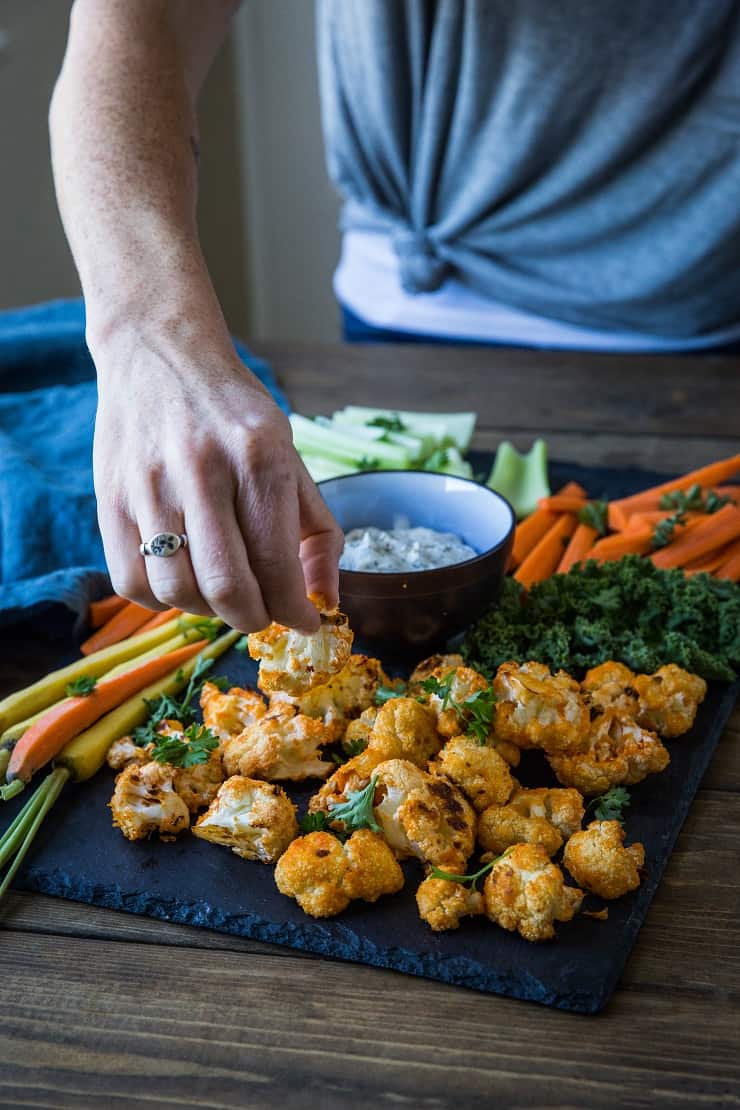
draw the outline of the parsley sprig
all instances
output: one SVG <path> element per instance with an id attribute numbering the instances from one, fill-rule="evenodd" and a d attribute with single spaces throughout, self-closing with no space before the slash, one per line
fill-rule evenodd
<path id="1" fill-rule="evenodd" d="M 615 786 L 606 792 L 592 799 L 586 807 L 586 813 L 594 806 L 594 817 L 598 820 L 616 820 L 623 824 L 625 818 L 624 811 L 630 806 L 631 800 L 630 792 L 624 786 Z"/>
<path id="2" fill-rule="evenodd" d="M 420 684 L 422 690 L 426 693 L 435 695 L 441 698 L 441 707 L 442 711 L 448 708 L 454 709 L 460 717 L 467 720 L 466 734 L 476 739 L 482 747 L 486 744 L 493 722 L 497 698 L 490 686 L 471 695 L 461 703 L 452 697 L 452 690 L 455 674 L 452 670 L 443 680 L 430 676 Z"/>
<path id="3" fill-rule="evenodd" d="M 588 502 L 582 507 L 578 513 L 578 521 L 596 530 L 600 536 L 604 536 L 607 532 L 608 520 L 608 502 L 604 500 L 594 500 Z"/>
<path id="4" fill-rule="evenodd" d="M 467 875 L 460 875 L 447 872 L 439 868 L 435 867 L 431 869 L 429 877 L 442 879 L 454 882 L 463 885 L 470 884 L 471 890 L 475 890 L 477 881 L 491 870 L 497 863 L 511 852 L 514 846 L 512 845 L 501 854 L 486 864 L 473 874 Z"/>
<path id="5" fill-rule="evenodd" d="M 66 695 L 70 697 L 88 696 L 92 693 L 96 686 L 98 681 L 96 677 L 87 675 L 83 675 L 76 678 L 67 685 L 65 689 Z"/>
<path id="6" fill-rule="evenodd" d="M 669 544 L 673 539 L 676 528 L 684 526 L 687 521 L 687 514 L 683 511 L 679 511 L 657 523 L 654 528 L 652 539 L 652 549 L 656 550 Z"/>
<path id="7" fill-rule="evenodd" d="M 307 815 L 300 821 L 300 830 L 305 833 L 317 831 L 330 831 L 341 838 L 361 828 L 367 828 L 378 833 L 383 831 L 375 818 L 373 810 L 375 788 L 377 784 L 377 776 L 373 775 L 365 789 L 345 792 L 345 802 L 330 804 L 328 813 L 322 811 Z M 330 826 L 340 820 L 344 825 L 343 833 L 338 833 Z"/>
<path id="8" fill-rule="evenodd" d="M 379 685 L 375 691 L 374 700 L 376 706 L 380 706 L 393 699 L 404 696 L 405 690 L 405 685 L 399 683 L 399 686 L 393 686 Z"/>
<path id="9" fill-rule="evenodd" d="M 703 512 L 711 515 L 730 502 L 730 497 L 718 495 L 712 490 L 703 491 L 702 486 L 696 483 L 689 487 L 686 491 L 678 490 L 666 493 L 660 498 L 659 505 L 661 509 L 674 509 L 685 513 L 690 511 Z"/>
<path id="10" fill-rule="evenodd" d="M 196 665 L 183 695 L 179 698 L 163 694 L 152 700 L 146 699 L 150 713 L 146 724 L 133 730 L 132 737 L 136 745 L 143 746 L 157 742 L 158 734 L 157 730 L 162 721 L 169 719 L 178 720 L 185 728 L 195 723 L 195 716 L 191 702 L 202 686 L 208 671 L 212 668 L 214 660 L 200 658 Z M 212 681 L 221 688 L 228 684 L 228 680 L 219 678 Z"/>
<path id="11" fill-rule="evenodd" d="M 210 755 L 219 745 L 219 738 L 204 725 L 192 724 L 184 731 L 183 736 L 158 734 L 155 739 L 153 748 L 150 754 L 153 760 L 177 767 L 187 768 L 208 762 Z"/>

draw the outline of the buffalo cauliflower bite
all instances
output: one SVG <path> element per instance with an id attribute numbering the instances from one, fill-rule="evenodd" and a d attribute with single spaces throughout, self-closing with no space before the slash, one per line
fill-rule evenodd
<path id="1" fill-rule="evenodd" d="M 157 831 L 163 840 L 171 839 L 190 826 L 190 813 L 186 804 L 175 791 L 173 780 L 173 768 L 152 761 L 142 765 L 131 763 L 117 776 L 113 795 L 110 804 L 114 826 L 119 828 L 128 840 L 144 839 Z"/>
<path id="2" fill-rule="evenodd" d="M 409 761 L 394 759 L 379 764 L 373 772 L 377 779 L 374 803 L 374 814 L 388 842 L 400 858 L 415 856 L 424 862 L 458 874 L 463 873 L 475 843 L 476 819 L 475 811 L 460 790 L 446 780 L 432 776 Z"/>
<path id="3" fill-rule="evenodd" d="M 367 750 L 380 753 L 384 760 L 405 759 L 425 768 L 430 759 L 439 752 L 442 742 L 436 728 L 434 716 L 425 705 L 419 703 L 415 698 L 401 697 L 389 700 L 379 709 L 368 740 Z"/>
<path id="4" fill-rule="evenodd" d="M 296 900 L 305 913 L 315 917 L 326 917 L 341 913 L 355 898 L 374 903 L 382 895 L 395 893 L 402 889 L 404 882 L 403 872 L 383 837 L 367 829 L 359 829 L 343 844 L 329 832 L 314 832 L 294 840 L 280 858 L 275 869 L 275 881 L 281 893 Z"/>
<path id="5" fill-rule="evenodd" d="M 214 683 L 206 681 L 203 685 L 200 696 L 200 703 L 203 713 L 204 724 L 222 741 L 239 734 L 266 714 L 267 706 L 261 695 L 256 691 L 234 687 L 223 693 Z"/>
<path id="6" fill-rule="evenodd" d="M 325 812 L 329 813 L 333 807 L 347 802 L 347 793 L 355 793 L 367 787 L 376 766 L 385 761 L 382 753 L 365 750 L 338 767 L 310 800 L 308 808 L 309 813 Z M 337 822 L 337 828 L 343 828 L 343 823 Z"/>
<path id="7" fill-rule="evenodd" d="M 226 741 L 223 746 L 222 756 L 226 774 L 270 780 L 291 780 L 298 781 L 308 778 L 323 778 L 331 772 L 333 764 L 322 760 L 320 748 L 327 740 L 326 731 L 322 722 L 297 713 L 294 707 L 285 706 L 280 709 L 272 710 L 242 733 Z"/>
<path id="8" fill-rule="evenodd" d="M 350 658 L 353 634 L 348 625 L 348 618 L 337 609 L 326 610 L 323 597 L 311 594 L 310 599 L 319 611 L 321 624 L 318 631 L 310 634 L 291 629 L 274 622 L 261 631 L 248 634 L 248 647 L 250 656 L 259 661 L 258 685 L 266 694 L 282 691 L 294 697 L 301 695 L 313 688 L 327 683 L 344 668 Z"/>
<path id="9" fill-rule="evenodd" d="M 481 673 L 467 666 L 450 667 L 440 666 L 432 671 L 427 677 L 436 679 L 445 685 L 449 684 L 449 691 L 445 697 L 439 694 L 426 691 L 419 685 L 419 697 L 423 699 L 436 718 L 437 729 L 441 736 L 448 738 L 464 732 L 469 716 L 462 706 L 465 701 L 474 695 L 490 690 L 490 683 Z"/>
<path id="10" fill-rule="evenodd" d="M 638 697 L 634 684 L 636 676 L 628 667 L 618 661 L 608 661 L 587 671 L 581 685 L 582 694 L 593 715 L 603 712 L 608 709 L 614 709 L 633 717 L 637 715 Z"/>
<path id="11" fill-rule="evenodd" d="M 434 931 L 443 931 L 457 929 L 463 917 L 476 915 L 484 913 L 484 898 L 480 892 L 453 881 L 429 876 L 417 888 L 416 899 L 420 917 L 429 924 Z"/>
<path id="12" fill-rule="evenodd" d="M 275 784 L 234 775 L 221 785 L 207 812 L 200 817 L 192 829 L 193 834 L 213 843 L 229 847 L 242 858 L 258 860 L 265 863 L 275 863 L 298 833 L 295 807 L 281 787 Z"/>
<path id="13" fill-rule="evenodd" d="M 580 826 L 584 813 L 583 799 L 577 790 L 542 787 L 534 789 L 517 788 L 506 805 L 488 807 L 479 817 L 478 838 L 481 845 L 487 852 L 497 855 L 516 843 L 528 843 L 541 845 L 549 856 L 555 855 L 562 845 Z"/>
<path id="14" fill-rule="evenodd" d="M 195 813 L 209 805 L 215 796 L 225 776 L 220 749 L 217 748 L 210 752 L 207 761 L 187 767 L 174 767 L 168 764 L 161 764 L 172 771 L 172 778 L 175 791 L 182 798 L 191 813 Z M 164 720 L 157 728 L 158 734 L 178 737 L 184 742 L 188 743 L 183 725 L 177 720 Z"/>
<path id="15" fill-rule="evenodd" d="M 421 683 L 429 677 L 439 677 L 459 667 L 465 666 L 464 658 L 459 654 L 435 654 L 421 661 L 412 672 L 409 678 L 408 685 L 409 691 L 414 694 L 421 693 Z"/>
<path id="16" fill-rule="evenodd" d="M 570 921 L 580 907 L 584 895 L 583 891 L 565 885 L 563 874 L 559 867 L 552 863 L 543 847 L 535 844 L 517 844 L 508 851 L 504 857 L 496 862 L 486 878 L 483 891 L 486 915 L 497 924 L 510 931 L 516 930 L 524 939 L 535 942 L 551 939 L 554 935 L 554 921 Z"/>
<path id="17" fill-rule="evenodd" d="M 342 746 L 349 754 L 355 747 L 355 753 L 359 745 L 367 747 L 372 729 L 377 718 L 378 707 L 372 706 L 362 712 L 359 717 L 348 723 L 342 739 Z"/>
<path id="18" fill-rule="evenodd" d="M 578 884 L 587 890 L 607 900 L 618 898 L 640 886 L 640 872 L 644 866 L 644 847 L 640 842 L 624 847 L 625 832 L 619 821 L 594 821 L 584 830 L 576 833 L 570 838 L 564 850 L 563 863 Z"/>
<path id="19" fill-rule="evenodd" d="M 463 791 L 479 813 L 492 805 L 504 805 L 514 789 L 514 782 L 508 764 L 494 748 L 479 744 L 474 738 L 460 735 L 448 740 L 428 769 L 431 774 L 446 778 Z"/>
<path id="20" fill-rule="evenodd" d="M 597 795 L 605 792 L 615 785 L 639 783 L 649 774 L 664 771 L 670 760 L 670 755 L 655 733 L 642 728 L 631 718 L 614 710 L 608 710 L 591 722 L 588 735 L 588 746 L 583 752 L 551 754 L 546 756 L 558 780 L 566 786 L 574 787 L 585 795 Z"/>
<path id="21" fill-rule="evenodd" d="M 587 707 L 581 695 L 578 683 L 562 670 L 553 675 L 544 664 L 529 662 L 521 664 L 510 662 L 501 665 L 493 682 L 494 691 L 498 699 L 495 714 L 495 735 L 522 748 L 541 748 L 548 752 L 576 750 L 583 746 L 588 729 L 589 715 Z"/>
<path id="22" fill-rule="evenodd" d="M 271 695 L 271 708 L 287 703 L 294 705 L 298 712 L 304 715 L 322 720 L 331 740 L 338 740 L 344 735 L 348 722 L 356 718 L 373 705 L 375 693 L 379 685 L 386 685 L 388 680 L 378 659 L 354 653 L 340 672 L 323 685 L 317 686 L 296 698 L 280 692 Z"/>
<path id="23" fill-rule="evenodd" d="M 108 749 L 106 759 L 109 766 L 115 771 L 119 771 L 132 763 L 143 764 L 151 760 L 147 748 L 137 745 L 131 737 L 127 735 L 115 740 Z"/>
<path id="24" fill-rule="evenodd" d="M 699 705 L 706 695 L 707 685 L 704 679 L 673 664 L 662 666 L 654 675 L 638 675 L 635 680 L 635 688 L 640 699 L 636 719 L 642 727 L 653 730 L 663 737 L 674 738 L 688 731 L 693 725 Z"/>

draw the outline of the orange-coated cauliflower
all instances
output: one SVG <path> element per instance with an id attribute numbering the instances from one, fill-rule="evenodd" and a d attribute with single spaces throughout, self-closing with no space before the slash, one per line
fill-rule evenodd
<path id="1" fill-rule="evenodd" d="M 465 662 L 463 656 L 459 654 L 435 654 L 421 661 L 414 669 L 409 677 L 408 686 L 409 692 L 415 695 L 421 693 L 421 683 L 431 676 L 439 678 L 459 667 L 465 667 Z"/>
<path id="2" fill-rule="evenodd" d="M 234 687 L 223 693 L 214 683 L 206 681 L 202 686 L 200 698 L 204 724 L 222 741 L 239 734 L 266 714 L 267 706 L 262 696 L 256 691 Z"/>
<path id="3" fill-rule="evenodd" d="M 584 813 L 583 799 L 577 790 L 542 787 L 533 789 L 517 789 L 506 805 L 489 807 L 479 817 L 478 838 L 481 845 L 486 851 L 497 855 L 516 843 L 529 843 L 541 845 L 549 856 L 555 855 L 566 839 L 579 829 Z"/>
<path id="4" fill-rule="evenodd" d="M 503 805 L 512 793 L 515 784 L 509 769 L 509 765 L 494 748 L 479 744 L 475 738 L 460 735 L 448 740 L 428 769 L 431 774 L 446 778 L 462 790 L 477 811 L 481 812 L 491 805 Z"/>
<path id="5" fill-rule="evenodd" d="M 640 872 L 644 866 L 644 847 L 640 842 L 624 847 L 625 832 L 619 821 L 593 821 L 585 830 L 575 833 L 565 846 L 563 861 L 566 868 L 580 886 L 605 899 L 616 899 L 640 886 Z"/>
<path id="6" fill-rule="evenodd" d="M 465 732 L 471 716 L 464 706 L 466 700 L 490 690 L 490 683 L 481 673 L 467 666 L 460 666 L 453 668 L 441 666 L 432 671 L 424 681 L 435 680 L 444 687 L 445 694 L 424 690 L 424 683 L 419 683 L 417 696 L 423 699 L 436 718 L 437 729 L 441 736 L 448 738 Z"/>
<path id="7" fill-rule="evenodd" d="M 587 739 L 588 746 L 583 752 L 550 754 L 547 758 L 558 780 L 565 785 L 574 787 L 584 794 L 595 795 L 605 793 L 611 786 L 641 782 L 648 774 L 664 771 L 670 760 L 669 754 L 655 733 L 643 729 L 631 718 L 614 710 L 608 710 L 591 722 Z"/>
<path id="8" fill-rule="evenodd" d="M 350 721 L 360 716 L 362 712 L 373 706 L 375 693 L 379 685 L 385 685 L 389 681 L 378 659 L 360 654 L 350 655 L 346 665 L 324 685 L 316 686 L 296 698 L 280 692 L 271 695 L 270 708 L 287 703 L 294 705 L 298 712 L 304 715 L 322 720 L 331 740 L 336 740 L 342 737 Z"/>
<path id="9" fill-rule="evenodd" d="M 225 742 L 222 751 L 224 767 L 228 776 L 237 774 L 249 778 L 298 781 L 308 778 L 324 778 L 330 773 L 334 765 L 321 759 L 321 746 L 327 740 L 323 722 L 296 713 L 294 707 L 286 706 L 280 709 L 271 710 L 261 719 L 241 733 Z"/>
<path id="10" fill-rule="evenodd" d="M 704 679 L 673 664 L 662 666 L 654 675 L 637 675 L 634 685 L 639 697 L 639 703 L 636 719 L 642 727 L 653 730 L 663 737 L 674 738 L 688 731 L 693 725 L 699 705 L 706 695 L 707 685 Z"/>
<path id="11" fill-rule="evenodd" d="M 390 848 L 381 835 L 366 829 L 359 829 L 343 844 L 329 832 L 314 832 L 293 840 L 279 860 L 275 869 L 275 881 L 281 893 L 296 900 L 306 914 L 316 917 L 326 917 L 338 914 L 355 898 L 374 903 L 382 895 L 395 893 L 402 889 L 404 882 L 403 873 Z"/>
<path id="12" fill-rule="evenodd" d="M 415 856 L 424 862 L 457 874 L 462 874 L 475 845 L 476 814 L 471 805 L 459 790 L 446 780 L 432 776 L 409 761 L 394 759 L 379 764 L 372 773 L 377 779 L 374 804 L 374 814 L 388 842 L 400 858 Z"/>
<path id="13" fill-rule="evenodd" d="M 367 750 L 380 753 L 385 760 L 396 759 L 408 760 L 425 769 L 427 763 L 440 749 L 442 742 L 436 728 L 434 716 L 425 705 L 419 703 L 415 698 L 399 697 L 390 700 L 380 707 L 369 736 Z"/>
<path id="14" fill-rule="evenodd" d="M 554 921 L 569 921 L 579 909 L 584 896 L 583 891 L 565 885 L 563 872 L 550 860 L 543 846 L 532 844 L 518 844 L 510 849 L 503 858 L 496 862 L 486 878 L 483 890 L 486 914 L 493 921 L 509 931 L 517 930 L 524 939 L 535 942 L 551 939 L 554 935 Z"/>
<path id="15" fill-rule="evenodd" d="M 342 746 L 348 754 L 354 753 L 367 747 L 372 729 L 377 718 L 378 707 L 372 706 L 362 712 L 360 716 L 348 723 L 342 739 Z"/>
<path id="16" fill-rule="evenodd" d="M 149 749 L 135 743 L 131 736 L 127 735 L 115 740 L 108 749 L 106 760 L 111 769 L 117 772 L 132 763 L 143 764 L 150 761 Z"/>
<path id="17" fill-rule="evenodd" d="M 308 807 L 309 813 L 330 812 L 332 808 L 347 801 L 347 793 L 356 793 L 368 786 L 375 768 L 385 760 L 382 753 L 365 750 L 338 767 L 311 799 Z"/>
<path id="18" fill-rule="evenodd" d="M 327 610 L 323 598 L 313 595 L 309 598 L 319 609 L 321 624 L 317 633 L 306 634 L 274 622 L 261 631 L 248 634 L 248 646 L 251 657 L 260 661 L 258 680 L 259 688 L 269 694 L 280 690 L 292 696 L 298 696 L 317 686 L 324 685 L 344 668 L 350 658 L 353 634 L 348 625 L 348 618 L 337 609 Z"/>
<path id="19" fill-rule="evenodd" d="M 152 761 L 142 765 L 131 763 L 117 776 L 113 795 L 110 804 L 114 826 L 119 828 L 128 840 L 144 839 L 157 831 L 163 840 L 172 839 L 190 826 L 190 813 L 188 807 L 175 791 L 173 780 L 173 768 Z"/>
<path id="20" fill-rule="evenodd" d="M 500 665 L 492 686 L 498 699 L 495 715 L 495 735 L 522 748 L 541 748 L 548 752 L 577 750 L 583 746 L 588 729 L 589 713 L 581 694 L 578 683 L 562 670 L 553 675 L 544 664 L 529 662 L 521 664 L 511 662 Z"/>
<path id="21" fill-rule="evenodd" d="M 457 882 L 429 876 L 417 888 L 416 900 L 421 918 L 429 924 L 434 931 L 443 931 L 457 929 L 463 917 L 476 915 L 484 913 L 484 899 L 482 893 Z"/>
<path id="22" fill-rule="evenodd" d="M 634 684 L 636 676 L 628 667 L 618 661 L 608 661 L 587 671 L 581 685 L 581 691 L 585 701 L 594 715 L 609 709 L 614 709 L 633 717 L 637 714 L 638 696 Z"/>
<path id="23" fill-rule="evenodd" d="M 160 764 L 171 770 L 174 788 L 193 814 L 209 805 L 225 777 L 220 751 L 218 747 L 210 752 L 208 759 L 204 762 L 187 767 L 178 766 L 174 767 L 169 764 Z M 189 743 L 184 727 L 178 720 L 163 720 L 157 728 L 158 735 L 173 736 L 185 743 Z"/>
<path id="24" fill-rule="evenodd" d="M 191 830 L 195 835 L 211 842 L 229 847 L 242 858 L 271 863 L 277 861 L 293 839 L 298 835 L 296 808 L 282 789 L 276 784 L 234 775 L 223 783 L 207 811 L 198 820 Z"/>

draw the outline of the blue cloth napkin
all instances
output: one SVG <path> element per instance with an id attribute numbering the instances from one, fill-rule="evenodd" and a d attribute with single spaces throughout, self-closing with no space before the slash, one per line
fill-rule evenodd
<path id="1" fill-rule="evenodd" d="M 84 307 L 81 300 L 55 302 L 0 312 L 0 628 L 43 613 L 45 622 L 71 624 L 70 615 L 74 613 L 76 630 L 81 630 L 89 602 L 111 591 L 97 522 L 91 463 L 93 430 L 97 396 L 94 367 L 85 343 Z M 269 367 L 235 340 L 236 351 L 287 412 L 288 405 Z"/>

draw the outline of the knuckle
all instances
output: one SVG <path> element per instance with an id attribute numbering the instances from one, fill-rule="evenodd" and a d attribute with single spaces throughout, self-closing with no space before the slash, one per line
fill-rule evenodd
<path id="1" fill-rule="evenodd" d="M 222 606 L 234 603 L 239 596 L 240 585 L 238 580 L 232 573 L 224 573 L 212 572 L 203 576 L 200 583 L 203 595 L 213 606 Z"/>

